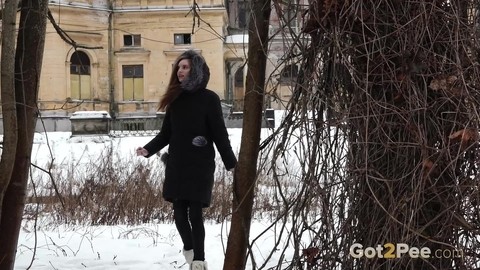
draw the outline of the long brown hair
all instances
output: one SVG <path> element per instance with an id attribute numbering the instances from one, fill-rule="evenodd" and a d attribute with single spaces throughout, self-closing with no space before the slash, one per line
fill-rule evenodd
<path id="1" fill-rule="evenodd" d="M 175 62 L 173 68 L 169 83 L 166 92 L 163 96 L 159 104 L 159 110 L 167 110 L 169 105 L 179 96 L 182 91 L 192 92 L 200 89 L 204 89 L 207 85 L 210 77 L 210 73 L 209 68 L 204 59 L 201 55 L 193 50 L 187 50 L 180 55 Z M 188 76 L 181 82 L 178 80 L 177 73 L 179 68 L 178 65 L 180 61 L 185 60 L 183 59 L 188 59 L 190 63 L 190 71 Z"/>
<path id="2" fill-rule="evenodd" d="M 177 74 L 178 68 L 179 70 L 178 63 L 182 60 L 186 58 L 181 56 L 175 61 L 169 82 L 166 92 L 162 97 L 159 103 L 159 110 L 165 111 L 170 104 L 177 98 L 182 91 L 180 82 L 178 79 Z"/>

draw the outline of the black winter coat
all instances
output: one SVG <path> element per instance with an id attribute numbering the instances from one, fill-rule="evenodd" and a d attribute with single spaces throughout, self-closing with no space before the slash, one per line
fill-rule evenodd
<path id="1" fill-rule="evenodd" d="M 214 142 L 227 170 L 234 168 L 237 161 L 232 149 L 223 117 L 220 100 L 217 94 L 207 89 L 200 89 L 192 92 L 183 91 L 172 103 L 167 109 L 160 133 L 143 147 L 149 152 L 148 158 L 169 144 L 169 153 L 163 190 L 163 197 L 168 201 L 182 200 L 199 201 L 206 207 L 210 205 L 214 179 L 215 163 L 215 158 Z M 194 138 L 200 136 L 206 137 L 206 146 L 195 146 L 192 142 Z"/>

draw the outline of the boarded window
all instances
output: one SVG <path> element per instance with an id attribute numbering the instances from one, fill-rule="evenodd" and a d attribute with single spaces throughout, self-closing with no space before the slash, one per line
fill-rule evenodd
<path id="1" fill-rule="evenodd" d="M 83 51 L 77 51 L 72 54 L 70 61 L 70 79 L 71 99 L 79 99 L 83 100 L 87 99 L 91 99 L 91 87 L 90 64 L 90 59 Z"/>
<path id="2" fill-rule="evenodd" d="M 143 101 L 144 97 L 144 84 L 143 65 L 125 65 L 122 67 L 123 85 L 123 99 L 126 101 Z"/>

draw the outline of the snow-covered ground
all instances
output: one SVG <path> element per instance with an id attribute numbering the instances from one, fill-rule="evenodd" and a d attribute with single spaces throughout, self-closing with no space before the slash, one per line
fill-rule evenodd
<path id="1" fill-rule="evenodd" d="M 144 224 L 136 226 L 119 225 L 113 226 L 69 226 L 63 225 L 53 226 L 47 222 L 40 220 L 36 224 L 32 221 L 24 221 L 23 227 L 20 233 L 15 269 L 50 269 L 66 270 L 83 269 L 188 269 L 181 252 L 182 243 L 173 223 L 160 223 Z M 114 138 L 106 136 L 93 136 L 73 137 L 67 132 L 45 133 L 36 134 L 32 155 L 32 162 L 41 167 L 45 166 L 54 159 L 56 166 L 73 163 L 78 164 L 95 160 L 107 145 L 114 147 L 116 155 L 134 159 L 141 159 L 135 156 L 135 148 L 143 145 L 154 136 L 145 136 Z M 210 270 L 222 269 L 224 261 L 224 254 L 230 225 L 226 222 L 221 224 L 206 220 L 206 258 Z M 271 224 L 261 220 L 255 220 L 252 225 L 251 232 L 251 238 L 256 238 L 258 234 L 263 234 L 255 243 L 253 250 L 257 264 L 263 264 L 274 245 L 276 231 L 266 228 Z M 235 152 L 239 152 L 241 136 L 241 129 L 229 129 L 230 139 Z M 267 265 L 273 266 L 277 265 L 280 258 L 274 254 Z M 263 129 L 261 135 L 264 139 L 272 130 Z M 247 262 L 248 268 L 252 269 L 251 262 Z M 38 172 L 33 176 L 38 177 L 42 172 Z"/>
<path id="2" fill-rule="evenodd" d="M 37 228 L 36 234 L 31 223 L 24 227 L 20 234 L 15 269 L 26 269 L 32 263 L 31 269 L 43 270 L 50 269 L 66 270 L 83 269 L 122 269 L 126 270 L 155 269 L 188 269 L 181 252 L 182 244 L 174 224 L 146 224 L 138 226 L 88 226 L 68 227 L 62 226 L 47 229 Z M 206 221 L 206 258 L 210 270 L 222 269 L 224 261 L 224 252 L 227 240 L 227 232 L 230 224 L 217 224 Z M 258 263 L 263 263 L 262 259 L 273 249 L 274 231 L 268 231 L 255 246 L 254 251 Z M 251 233 L 253 237 L 265 230 L 268 225 L 256 220 L 252 225 Z M 276 265 L 279 258 L 273 257 L 270 264 L 272 267 Z M 35 240 L 37 247 L 34 254 Z"/>

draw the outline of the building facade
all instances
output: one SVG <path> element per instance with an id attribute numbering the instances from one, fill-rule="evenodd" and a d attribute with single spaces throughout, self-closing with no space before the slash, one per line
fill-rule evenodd
<path id="1" fill-rule="evenodd" d="M 47 131 L 62 130 L 61 126 L 70 126 L 68 119 L 75 111 L 107 111 L 113 119 L 144 118 L 157 116 L 158 101 L 164 93 L 170 77 L 174 60 L 185 50 L 194 49 L 203 55 L 210 67 L 212 76 L 207 87 L 216 92 L 225 103 L 232 105 L 231 110 L 241 111 L 243 107 L 244 88 L 247 69 L 246 63 L 248 44 L 248 15 L 247 0 L 198 0 L 194 2 L 187 0 L 52 0 L 48 2 L 50 11 L 61 32 L 57 31 L 52 23 L 48 22 L 38 102 L 39 109 L 43 118 L 58 119 L 46 126 Z M 272 39 L 267 72 L 267 76 L 276 72 L 282 74 L 284 67 L 278 67 L 287 47 L 282 31 L 276 31 L 291 23 L 284 23 L 273 8 L 271 34 L 277 37 Z M 266 107 L 280 108 L 279 99 L 288 99 L 291 87 L 282 87 L 279 93 L 275 93 L 276 98 L 269 98 Z M 267 92 L 275 87 L 279 80 L 268 80 L 267 85 Z M 139 125 L 133 123 L 123 127 L 145 128 L 145 124 Z"/>
<path id="2" fill-rule="evenodd" d="M 172 0 L 74 1 L 50 1 L 50 10 L 57 24 L 77 46 L 73 46 L 64 41 L 51 24 L 48 25 L 39 96 L 39 106 L 42 111 L 64 113 L 82 110 L 105 110 L 110 112 L 113 117 L 150 115 L 156 113 L 158 102 L 165 90 L 169 80 L 174 60 L 185 50 L 194 49 L 203 55 L 210 67 L 212 75 L 208 87 L 218 93 L 224 100 L 226 93 L 226 76 L 216 76 L 224 73 L 225 65 L 233 55 L 236 60 L 244 58 L 243 49 L 237 51 L 238 45 L 225 43 L 227 12 L 222 0 L 197 1 L 198 6 L 193 10 L 188 0 Z"/>

